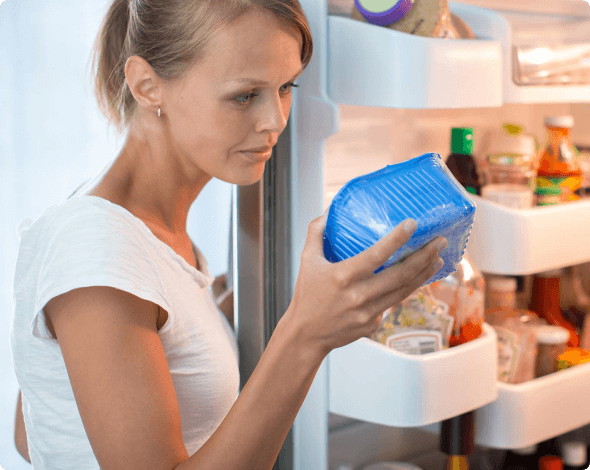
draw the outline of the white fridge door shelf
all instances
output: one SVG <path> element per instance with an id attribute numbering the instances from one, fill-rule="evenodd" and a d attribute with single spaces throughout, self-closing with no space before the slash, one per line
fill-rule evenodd
<path id="1" fill-rule="evenodd" d="M 498 383 L 498 399 L 475 412 L 476 444 L 496 448 L 511 449 L 528 446 L 573 430 L 590 423 L 590 402 L 587 397 L 590 389 L 590 365 L 585 364 L 519 384 Z"/>
<path id="2" fill-rule="evenodd" d="M 427 425 L 476 409 L 494 401 L 497 397 L 497 361 L 496 334 L 492 327 L 484 323 L 482 336 L 468 343 L 435 353 L 419 356 L 403 354 L 370 339 L 364 338 L 331 352 L 328 357 L 329 411 L 350 418 L 394 427 L 410 427 Z"/>
<path id="3" fill-rule="evenodd" d="M 498 107 L 502 105 L 502 52 L 500 42 L 493 40 L 451 40 L 427 38 L 404 33 L 341 16 L 328 16 L 328 70 L 329 74 L 328 93 L 332 100 L 339 104 L 400 108 L 459 108 Z M 495 12 L 467 5 L 451 3 L 451 11 L 462 17 L 478 22 L 470 24 L 504 23 L 502 17 Z"/>
<path id="4" fill-rule="evenodd" d="M 479 269 L 489 273 L 509 275 L 526 275 L 577 264 L 590 260 L 590 200 L 582 200 L 553 206 L 537 207 L 529 209 L 512 209 L 474 195 L 471 197 L 477 205 L 474 222 L 467 246 L 467 254 Z"/>
<path id="5" fill-rule="evenodd" d="M 461 3 L 449 2 L 450 10 L 469 24 L 478 40 L 452 40 L 415 36 L 338 15 L 328 15 L 328 95 L 336 104 L 378 107 L 416 109 L 500 107 L 505 103 L 579 103 L 590 102 L 590 85 L 520 86 L 513 81 L 513 58 L 512 27 L 506 16 L 495 11 Z"/>

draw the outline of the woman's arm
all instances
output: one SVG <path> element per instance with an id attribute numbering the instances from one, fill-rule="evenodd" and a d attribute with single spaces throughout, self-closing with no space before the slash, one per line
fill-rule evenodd
<path id="1" fill-rule="evenodd" d="M 16 447 L 19 453 L 27 462 L 31 463 L 29 456 L 28 449 L 27 437 L 22 410 L 22 394 L 19 389 L 19 391 L 16 409 L 15 426 L 15 441 Z"/>
<path id="2" fill-rule="evenodd" d="M 310 226 L 293 298 L 289 308 L 278 324 L 258 364 L 234 405 L 218 429 L 197 453 L 175 468 L 179 470 L 226 469 L 270 469 L 277 457 L 283 442 L 304 400 L 322 361 L 332 349 L 342 346 L 373 332 L 379 325 L 384 311 L 404 299 L 430 278 L 443 265 L 437 254 L 447 245 L 440 247 L 441 238 L 436 239 L 398 265 L 384 270 L 377 275 L 373 272 L 382 265 L 409 239 L 415 228 L 408 232 L 400 226 L 368 250 L 351 259 L 333 265 L 325 259 L 323 251 L 323 234 L 327 213 L 314 220 Z"/>
<path id="3" fill-rule="evenodd" d="M 76 401 L 88 438 L 101 468 L 105 470 L 228 470 L 262 470 L 271 468 L 322 361 L 330 350 L 349 343 L 376 330 L 383 311 L 402 300 L 435 273 L 433 265 L 438 253 L 433 242 L 401 263 L 374 275 L 376 271 L 410 236 L 400 227 L 371 248 L 351 259 L 335 264 L 326 261 L 323 252 L 323 236 L 326 214 L 311 223 L 291 306 L 279 323 L 253 374 L 218 429 L 197 452 L 189 456 L 183 443 L 179 408 L 164 351 L 156 329 L 158 309 L 156 305 L 120 290 L 99 286 L 76 289 L 54 298 L 46 305 L 46 312 L 52 322 L 61 348 Z"/>

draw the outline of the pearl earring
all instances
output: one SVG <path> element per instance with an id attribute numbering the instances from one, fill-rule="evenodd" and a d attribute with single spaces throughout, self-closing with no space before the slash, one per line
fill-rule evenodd
<path id="1" fill-rule="evenodd" d="M 161 117 L 161 109 L 159 106 L 158 111 L 158 117 Z"/>

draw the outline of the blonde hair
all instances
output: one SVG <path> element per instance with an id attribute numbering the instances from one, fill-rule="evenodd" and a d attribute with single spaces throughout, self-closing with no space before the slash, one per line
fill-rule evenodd
<path id="1" fill-rule="evenodd" d="M 166 80 L 180 80 L 190 67 L 205 57 L 208 45 L 214 33 L 240 16 L 255 9 L 268 11 L 298 29 L 302 36 L 301 62 L 305 68 L 311 59 L 313 48 L 311 32 L 307 20 L 298 0 L 114 0 L 102 24 L 94 45 L 92 62 L 95 85 L 95 92 L 101 112 L 120 130 L 130 122 L 136 108 L 136 102 L 125 81 L 124 67 L 128 58 L 134 55 L 144 58 L 159 76 Z"/>

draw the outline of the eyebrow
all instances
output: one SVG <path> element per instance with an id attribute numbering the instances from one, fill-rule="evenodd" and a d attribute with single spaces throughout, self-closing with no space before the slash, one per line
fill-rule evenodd
<path id="1" fill-rule="evenodd" d="M 255 79 L 247 78 L 242 78 L 238 79 L 232 80 L 227 80 L 220 83 L 224 83 L 231 82 L 246 83 L 256 85 L 268 85 L 269 82 Z M 295 75 L 293 79 L 293 80 L 299 76 L 303 71 L 303 66 Z"/>

